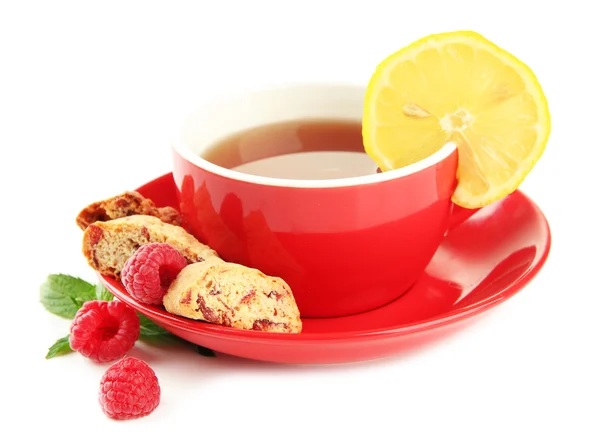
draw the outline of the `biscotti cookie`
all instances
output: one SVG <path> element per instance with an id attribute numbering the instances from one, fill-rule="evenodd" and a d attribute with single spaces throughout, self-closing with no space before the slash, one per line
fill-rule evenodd
<path id="1" fill-rule="evenodd" d="M 89 225 L 98 221 L 106 221 L 120 218 L 132 215 L 148 215 L 157 217 L 163 222 L 179 226 L 181 225 L 181 220 L 179 212 L 175 209 L 171 207 L 157 207 L 152 200 L 144 197 L 140 193 L 133 191 L 128 191 L 116 196 L 90 204 L 80 212 L 76 218 L 77 225 L 84 231 Z"/>
<path id="2" fill-rule="evenodd" d="M 168 243 L 176 249 L 187 259 L 188 263 L 200 262 L 209 258 L 220 260 L 214 250 L 200 242 L 183 228 L 166 223 L 154 216 L 140 215 L 133 215 L 103 222 L 99 221 L 88 226 L 84 232 L 82 249 L 83 253 L 91 267 L 103 275 L 112 277 L 119 280 L 121 271 L 125 263 L 141 245 L 149 243 Z"/>
<path id="3" fill-rule="evenodd" d="M 268 276 L 256 269 L 212 259 L 203 262 L 187 265 L 171 284 L 163 299 L 164 308 L 172 314 L 240 329 L 274 332 L 301 333 L 302 325 L 299 311 L 289 286 L 280 278 Z"/>

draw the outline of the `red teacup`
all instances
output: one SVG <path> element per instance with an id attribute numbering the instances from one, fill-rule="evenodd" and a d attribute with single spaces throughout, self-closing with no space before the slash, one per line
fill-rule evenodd
<path id="1" fill-rule="evenodd" d="M 274 122 L 310 118 L 352 119 L 358 121 L 362 118 L 364 89 L 355 86 L 306 84 L 273 88 L 206 104 L 186 119 L 173 141 L 174 165 L 173 171 L 185 227 L 201 241 L 211 246 L 225 259 L 259 269 L 266 274 L 282 277 L 291 287 L 303 317 L 322 317 L 348 315 L 377 308 L 401 296 L 419 277 L 431 259 L 450 226 L 453 207 L 451 196 L 456 186 L 457 152 L 454 144 L 447 144 L 431 157 L 404 168 L 377 174 L 373 163 L 372 174 L 358 177 L 323 180 L 306 180 L 275 178 L 252 175 L 220 167 L 203 159 L 202 153 L 233 132 Z M 464 210 L 457 215 L 465 218 Z"/>

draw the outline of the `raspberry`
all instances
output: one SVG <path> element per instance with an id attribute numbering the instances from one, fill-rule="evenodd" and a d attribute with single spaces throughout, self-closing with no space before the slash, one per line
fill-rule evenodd
<path id="1" fill-rule="evenodd" d="M 154 305 L 162 305 L 163 298 L 170 284 L 181 270 L 188 264 L 186 259 L 178 250 L 166 243 L 149 243 L 141 246 L 127 261 L 122 269 L 121 278 L 123 284 L 132 297 L 142 303 Z"/>
<path id="2" fill-rule="evenodd" d="M 139 336 L 140 330 L 140 324 L 139 319 L 134 310 L 118 300 L 108 301 L 94 300 L 85 302 L 78 311 L 71 325 L 69 341 L 72 349 L 97 362 L 106 362 L 115 360 L 124 356 L 134 345 Z"/>
<path id="3" fill-rule="evenodd" d="M 99 401 L 104 413 L 111 418 L 122 420 L 143 417 L 155 410 L 160 401 L 160 387 L 154 371 L 145 362 L 133 357 L 126 357 L 110 366 L 104 374 L 100 382 Z"/>

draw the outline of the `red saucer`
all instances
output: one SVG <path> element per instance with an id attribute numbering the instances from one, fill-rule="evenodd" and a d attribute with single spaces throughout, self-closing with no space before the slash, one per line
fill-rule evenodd
<path id="1" fill-rule="evenodd" d="M 216 351 L 247 358 L 275 362 L 313 364 L 350 362 L 379 358 L 422 345 L 465 325 L 469 320 L 506 300 L 526 285 L 542 267 L 549 252 L 551 239 L 549 227 L 543 214 L 536 205 L 521 192 L 517 191 L 502 200 L 479 211 L 448 234 L 420 280 L 406 293 L 393 302 L 381 308 L 361 314 L 343 317 L 322 319 L 303 318 L 303 331 L 299 334 L 282 334 L 240 330 L 187 319 L 169 314 L 164 309 L 140 304 L 131 298 L 121 284 L 111 279 L 100 276 L 101 280 L 116 297 L 147 316 L 161 326 L 184 339 Z M 142 186 L 138 190 L 159 205 L 177 206 L 174 181 L 170 172 Z"/>

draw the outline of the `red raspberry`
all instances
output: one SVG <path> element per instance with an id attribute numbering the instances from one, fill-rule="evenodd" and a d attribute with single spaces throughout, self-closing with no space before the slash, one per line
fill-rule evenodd
<path id="1" fill-rule="evenodd" d="M 160 401 L 160 387 L 154 371 L 144 362 L 133 357 L 126 357 L 109 367 L 103 376 L 100 383 L 99 402 L 105 414 L 111 418 L 123 420 L 146 416 L 156 409 Z"/>
<path id="2" fill-rule="evenodd" d="M 121 278 L 123 284 L 129 293 L 137 300 L 142 303 L 154 305 L 162 305 L 163 297 L 171 283 L 182 269 L 188 264 L 186 259 L 178 250 L 166 243 L 149 243 L 141 246 L 127 261 L 122 269 Z"/>
<path id="3" fill-rule="evenodd" d="M 139 336 L 140 330 L 140 324 L 139 319 L 134 310 L 118 300 L 108 301 L 94 300 L 85 302 L 78 311 L 71 325 L 69 341 L 72 349 L 97 362 L 106 362 L 115 360 L 124 356 L 134 345 Z"/>

